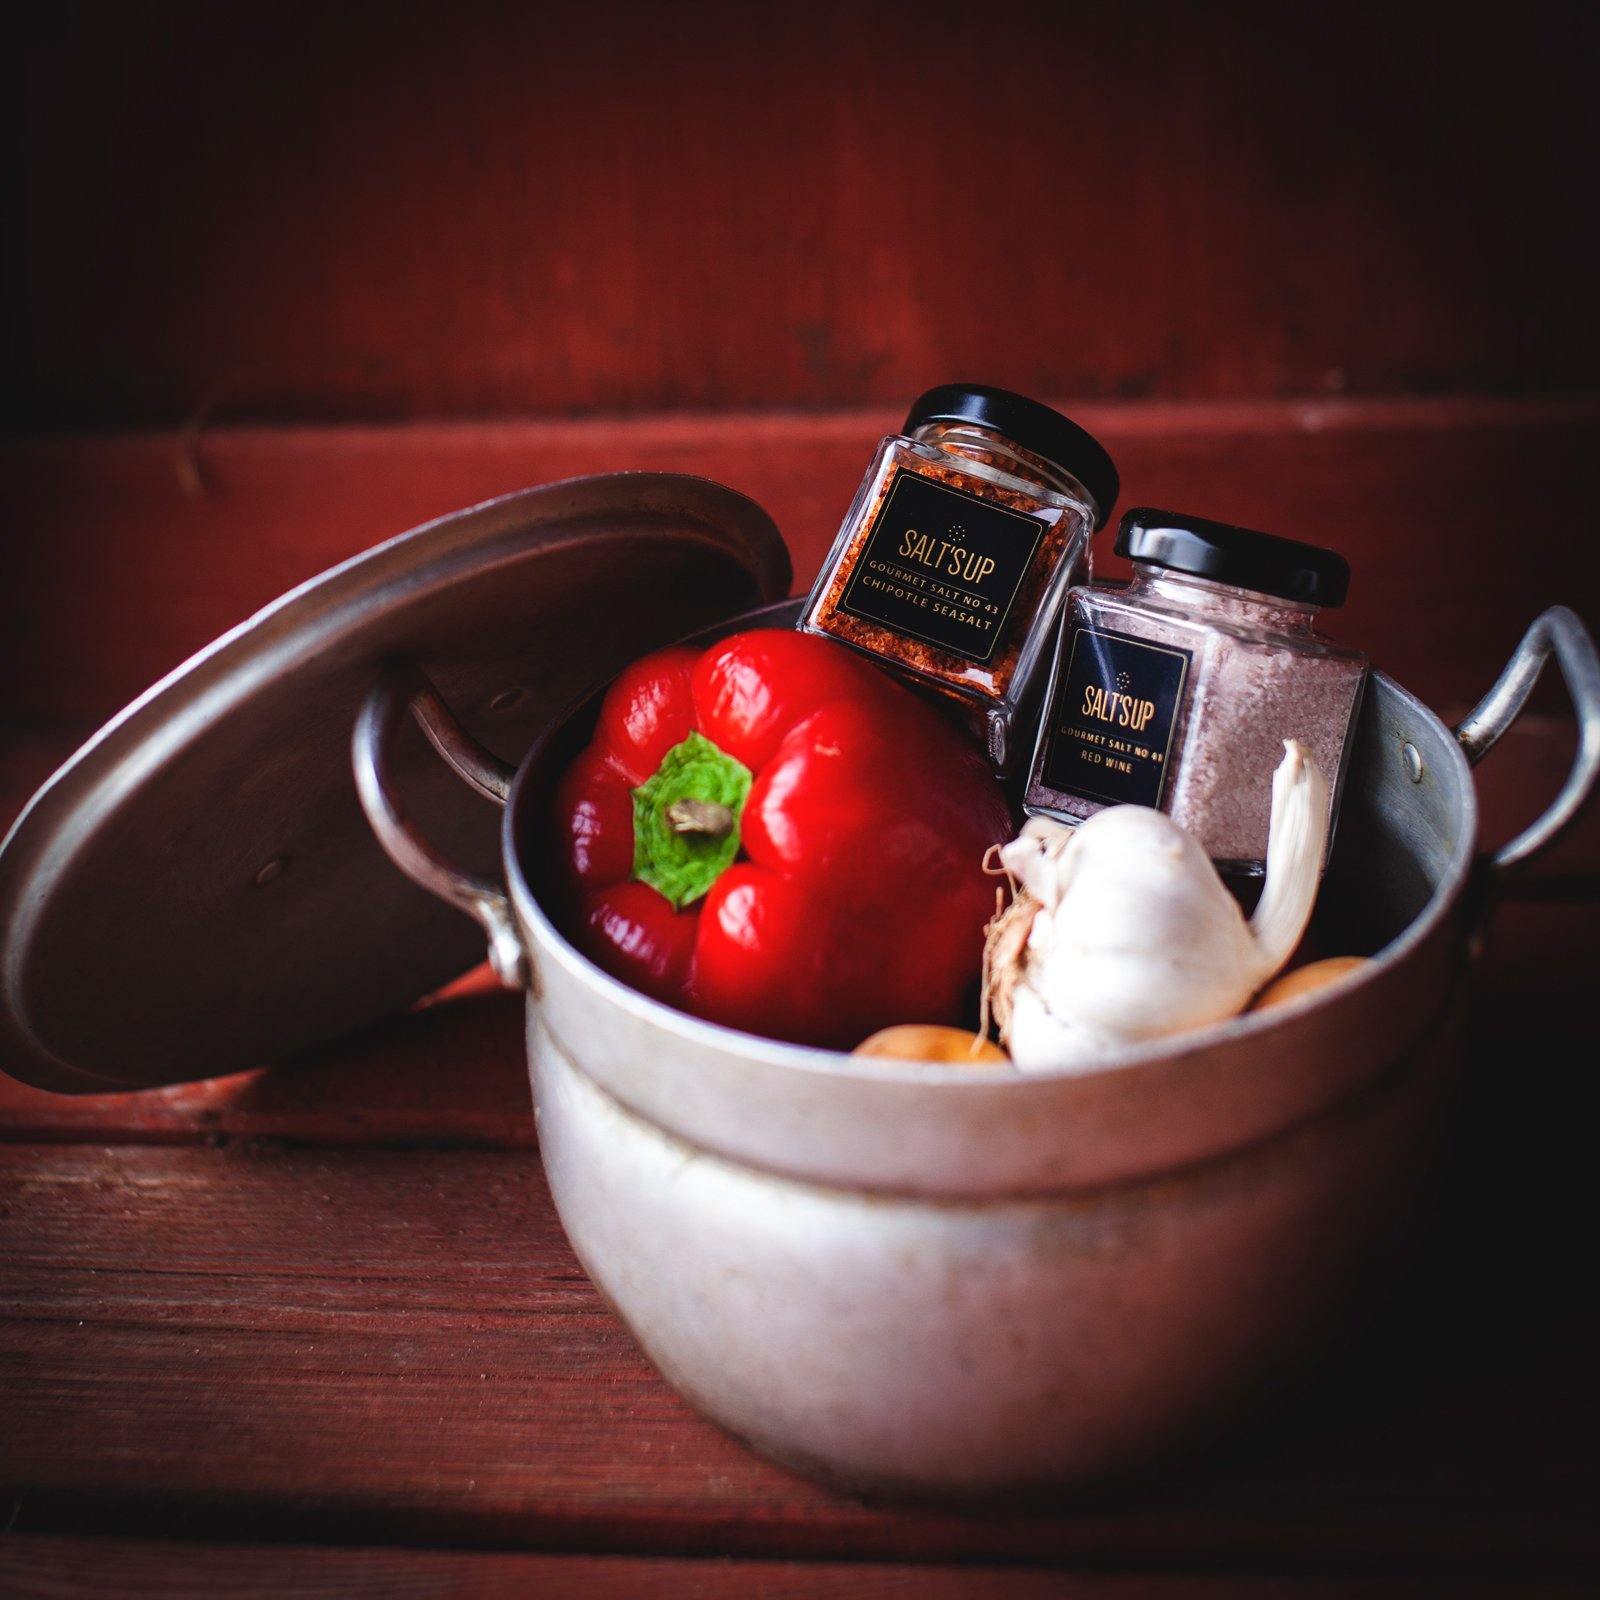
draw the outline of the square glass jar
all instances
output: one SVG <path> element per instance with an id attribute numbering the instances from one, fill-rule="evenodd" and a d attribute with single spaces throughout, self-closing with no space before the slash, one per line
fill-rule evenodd
<path id="1" fill-rule="evenodd" d="M 843 642 L 953 703 L 973 727 L 997 771 L 1006 772 L 1015 764 L 1018 719 L 1029 687 L 1041 667 L 1065 589 L 1086 576 L 1088 540 L 1104 520 L 1117 492 L 1116 468 L 1092 436 L 1050 408 L 1003 390 L 955 384 L 927 392 L 911 409 L 904 431 L 881 441 L 808 599 L 799 627 Z"/>
<path id="2" fill-rule="evenodd" d="M 1134 577 L 1126 588 L 1075 588 L 1068 594 L 1024 799 L 1025 810 L 1075 825 L 1108 805 L 1137 804 L 1161 809 L 1197 838 L 1224 874 L 1250 879 L 1264 871 L 1273 779 L 1288 738 L 1305 743 L 1330 783 L 1330 848 L 1353 728 L 1367 676 L 1367 658 L 1326 638 L 1316 629 L 1320 608 L 1343 601 L 1349 569 L 1335 552 L 1168 511 L 1136 510 L 1124 516 L 1116 548 L 1134 559 Z"/>

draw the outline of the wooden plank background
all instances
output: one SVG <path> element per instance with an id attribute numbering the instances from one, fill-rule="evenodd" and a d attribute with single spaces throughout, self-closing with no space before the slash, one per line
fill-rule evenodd
<path id="1" fill-rule="evenodd" d="M 1302 4 L 1071 6 L 1016 0 L 1002 13 L 944 0 L 912 4 L 522 6 L 394 0 L 377 20 L 295 0 L 265 8 L 184 3 L 142 8 L 72 1 L 23 12 L 8 51 L 15 247 L 6 253 L 11 419 L 57 426 L 223 420 L 314 420 L 899 404 L 930 383 L 963 376 L 1074 399 L 1567 391 L 1594 386 L 1600 342 L 1586 238 L 1596 169 L 1589 106 L 1597 24 L 1593 6 L 1489 3 L 1442 17 L 1431 7 Z"/>
<path id="2" fill-rule="evenodd" d="M 1597 162 L 1589 112 L 1600 10 L 1542 2 L 1437 12 L 1375 5 L 910 6 L 529 6 L 396 0 L 381 11 L 66 2 L 14 19 L 0 65 L 5 246 L 0 259 L 0 822 L 95 723 L 223 629 L 329 563 L 455 506 L 574 473 L 645 467 L 705 473 L 751 493 L 777 516 L 805 584 L 821 559 L 875 440 L 927 384 L 967 376 L 1050 397 L 1105 437 L 1124 472 L 1124 503 L 1171 504 L 1335 545 L 1357 573 L 1338 631 L 1447 713 L 1476 699 L 1541 606 L 1562 599 L 1600 626 L 1600 330 L 1587 237 Z M 0 1581 L 6 1594 L 642 1593 L 1170 1596 L 1579 1594 L 1600 1575 L 1592 1258 L 1592 974 L 1600 937 L 1600 826 L 1591 818 L 1551 859 L 1561 896 L 1504 908 L 1474 986 L 1474 1035 L 1441 1206 L 1415 1267 L 1321 1388 L 1138 1492 L 1099 1502 L 1013 1505 L 981 1516 L 863 1504 L 769 1467 L 691 1414 L 654 1375 L 577 1268 L 549 1205 L 528 1108 L 517 1001 L 473 976 L 434 1003 L 315 1058 L 168 1091 L 64 1100 L 0 1079 Z M 1481 772 L 1488 839 L 1506 838 L 1555 792 L 1574 738 L 1552 687 Z"/>
<path id="3" fill-rule="evenodd" d="M 0 673 L 16 716 L 83 726 L 104 717 L 194 650 L 295 583 L 409 525 L 497 493 L 577 473 L 640 467 L 703 473 L 749 493 L 772 512 L 790 545 L 798 583 L 809 585 L 879 436 L 898 421 L 891 409 L 802 416 L 643 417 L 623 422 L 521 422 L 239 429 L 21 437 L 0 445 L 0 524 L 12 534 L 12 582 L 0 586 Z M 1577 398 L 1518 402 L 1472 400 L 1119 404 L 1075 408 L 1117 455 L 1126 488 L 1123 503 L 1177 504 L 1330 544 L 1348 554 L 1356 571 L 1351 600 L 1328 624 L 1434 705 L 1463 707 L 1483 692 L 1536 612 L 1561 599 L 1600 625 L 1600 567 L 1592 508 L 1600 502 L 1600 404 Z M 1098 540 L 1098 571 L 1116 573 L 1108 534 Z"/>
<path id="4" fill-rule="evenodd" d="M 1207 12 L 1166 0 L 1134 8 L 1015 4 L 1000 22 L 970 5 L 662 6 L 613 0 L 576 8 L 397 0 L 374 27 L 297 0 L 266 10 L 170 0 L 151 15 L 82 0 L 28 13 L 1 65 L 14 134 L 0 159 L 11 227 L 0 286 L 7 368 L 0 447 L 0 703 L 19 718 L 89 725 L 247 612 L 326 565 L 420 520 L 488 495 L 578 472 L 636 466 L 701 471 L 745 489 L 773 511 L 809 581 L 877 438 L 926 384 L 965 376 L 1010 384 L 1061 403 L 1106 437 L 1124 471 L 1124 504 L 1171 504 L 1335 545 L 1358 570 L 1342 631 L 1435 704 L 1471 700 L 1537 607 L 1561 597 L 1600 623 L 1593 508 L 1600 497 L 1600 326 L 1580 197 L 1600 174 L 1585 108 L 1600 12 L 1542 1 L 1474 9 L 1443 29 L 1426 10 L 1254 3 Z"/>
<path id="5" fill-rule="evenodd" d="M 373 1595 L 388 1600 L 468 1600 L 474 1596 L 533 1595 L 542 1600 L 628 1600 L 677 1594 L 703 1600 L 1069 1600 L 1284 1600 L 1418 1600 L 1437 1592 L 1429 1579 L 1401 1577 L 1305 1577 L 1083 1572 L 875 1563 L 871 1565 L 542 1556 L 510 1552 L 435 1551 L 119 1540 L 73 1541 L 28 1536 L 0 1544 L 0 1576 L 14 1600 L 61 1600 L 65 1595 L 118 1593 L 170 1600 L 284 1600 L 356 1600 Z M 1593 1592 L 1582 1580 L 1458 1577 L 1449 1592 L 1460 1600 L 1586 1600 Z"/>

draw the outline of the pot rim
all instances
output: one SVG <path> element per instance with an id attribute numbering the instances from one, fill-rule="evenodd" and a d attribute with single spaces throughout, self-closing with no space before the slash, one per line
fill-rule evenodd
<path id="1" fill-rule="evenodd" d="M 832 1079 L 1002 1088 L 1011 1093 L 1026 1084 L 1051 1085 L 1066 1079 L 1104 1078 L 1273 1033 L 1321 1007 L 1333 1004 L 1377 981 L 1435 935 L 1459 901 L 1475 853 L 1479 822 L 1477 798 L 1467 758 L 1454 734 L 1433 711 L 1386 674 L 1371 673 L 1448 748 L 1462 798 L 1462 814 L 1449 861 L 1421 912 L 1365 966 L 1319 989 L 1265 1011 L 1252 1011 L 1162 1040 L 1106 1050 L 1086 1064 L 1035 1072 L 999 1071 L 993 1066 L 858 1058 L 850 1053 L 781 1041 L 707 1021 L 649 997 L 602 970 L 573 946 L 544 911 L 524 872 L 516 842 L 518 822 L 530 800 L 531 776 L 548 746 L 590 698 L 573 706 L 535 741 L 518 768 L 503 811 L 501 845 L 506 882 L 515 914 L 541 953 L 637 1019 L 675 1035 L 686 1044 L 732 1048 L 770 1068 Z M 532 991 L 536 997 L 539 983 L 535 962 Z"/>

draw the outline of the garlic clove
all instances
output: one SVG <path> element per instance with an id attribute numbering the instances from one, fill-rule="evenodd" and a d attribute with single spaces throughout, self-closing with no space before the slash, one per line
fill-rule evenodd
<path id="1" fill-rule="evenodd" d="M 1309 749 L 1298 740 L 1284 740 L 1285 757 L 1274 773 L 1264 889 L 1250 925 L 1260 964 L 1258 986 L 1290 960 L 1309 923 L 1319 888 L 1329 826 L 1329 786 Z"/>
<path id="2" fill-rule="evenodd" d="M 1072 843 L 1075 830 L 1047 818 L 1033 818 L 1028 821 L 1015 839 L 1000 848 L 999 854 L 1002 866 L 1020 888 L 1042 904 L 1054 906 L 1064 888 L 1058 864 Z"/>
<path id="3" fill-rule="evenodd" d="M 1062 1070 L 1080 1062 L 1089 1063 L 1104 1047 L 1103 1042 L 1048 1010 L 1037 988 L 1029 984 L 1018 987 L 1014 994 L 1006 1042 L 1013 1065 L 1023 1073 Z"/>

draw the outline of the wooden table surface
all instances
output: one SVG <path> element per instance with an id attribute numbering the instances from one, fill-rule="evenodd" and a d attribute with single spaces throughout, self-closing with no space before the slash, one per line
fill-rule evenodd
<path id="1" fill-rule="evenodd" d="M 711 1595 L 1167 1595 L 1581 1594 L 1600 1584 L 1600 1319 L 1593 1309 L 1593 1128 L 1581 1113 L 1593 1064 L 1592 989 L 1600 921 L 1600 825 L 1590 818 L 1552 864 L 1568 874 L 1562 897 L 1503 908 L 1475 987 L 1476 1024 L 1445 1203 L 1410 1278 L 1318 1389 L 1147 1487 L 1095 1504 L 1047 1500 L 978 1512 L 874 1507 L 764 1463 L 689 1411 L 653 1372 L 583 1276 L 562 1237 L 540 1170 L 523 1067 L 518 1000 L 476 981 L 358 1041 L 287 1067 L 147 1094 L 64 1099 L 0 1080 L 0 1585 L 5 1594 L 688 1593 Z M 1560 718 L 1532 718 L 1482 770 L 1492 836 L 1538 807 L 1569 758 L 1571 730 Z M 10 811 L 66 748 L 60 736 L 6 742 L 0 772 Z"/>

